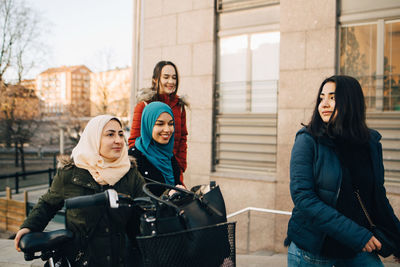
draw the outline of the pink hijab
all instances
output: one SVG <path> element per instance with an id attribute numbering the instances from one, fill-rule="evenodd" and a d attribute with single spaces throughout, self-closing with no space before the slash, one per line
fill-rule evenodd
<path id="1" fill-rule="evenodd" d="M 110 120 L 115 118 L 119 121 L 116 117 L 109 115 L 99 115 L 90 120 L 84 130 L 78 143 L 72 152 L 71 157 L 77 167 L 88 170 L 96 182 L 101 185 L 110 185 L 112 186 L 118 182 L 129 170 L 131 165 L 128 156 L 126 144 L 123 146 L 121 156 L 116 160 L 111 162 L 107 161 L 101 156 L 99 152 L 102 133 L 104 127 Z"/>

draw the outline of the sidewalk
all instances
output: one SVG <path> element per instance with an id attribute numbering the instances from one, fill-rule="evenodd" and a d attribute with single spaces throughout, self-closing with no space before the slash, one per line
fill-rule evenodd
<path id="1" fill-rule="evenodd" d="M 32 261 L 24 261 L 23 253 L 18 253 L 14 248 L 13 240 L 0 239 L 0 267 L 16 267 L 39 266 L 43 266 L 43 262 L 39 259 Z M 237 262 L 236 267 L 262 267 L 266 266 L 281 267 L 286 267 L 286 254 L 273 254 L 271 255 L 237 255 L 236 260 Z"/>
<path id="2" fill-rule="evenodd" d="M 263 267 L 267 266 L 274 267 L 286 267 L 287 265 L 286 260 L 287 254 L 275 254 L 271 252 L 266 252 L 261 255 L 246 255 L 240 254 L 236 255 L 236 267 Z M 14 248 L 13 240 L 0 239 L 0 267 L 20 267 L 35 266 L 33 267 L 43 266 L 43 262 L 39 259 L 32 261 L 24 261 L 23 253 L 18 253 Z M 391 263 L 384 263 L 384 267 L 399 267 L 399 264 Z"/>

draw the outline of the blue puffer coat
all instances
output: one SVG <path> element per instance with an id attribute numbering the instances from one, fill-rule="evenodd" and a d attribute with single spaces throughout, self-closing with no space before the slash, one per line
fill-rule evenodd
<path id="1" fill-rule="evenodd" d="M 326 235 L 332 237 L 356 251 L 360 252 L 373 235 L 369 230 L 360 226 L 337 211 L 335 207 L 340 191 L 342 176 L 342 169 L 338 158 L 335 153 L 332 140 L 325 138 L 314 138 L 304 127 L 296 135 L 296 139 L 292 150 L 290 166 L 290 186 L 291 196 L 295 206 L 288 224 L 288 236 L 285 242 L 286 246 L 292 241 L 305 250 L 315 254 L 320 254 Z M 400 225 L 387 198 L 384 186 L 384 170 L 382 156 L 381 136 L 376 130 L 370 130 L 370 138 L 369 142 L 375 180 L 374 200 L 381 209 L 379 216 L 384 216 L 400 234 Z"/>

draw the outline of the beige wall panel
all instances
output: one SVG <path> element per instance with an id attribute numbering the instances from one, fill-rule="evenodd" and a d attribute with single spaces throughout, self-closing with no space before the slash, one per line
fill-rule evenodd
<path id="1" fill-rule="evenodd" d="M 276 185 L 276 196 L 275 209 L 280 210 L 291 212 L 293 207 L 293 203 L 290 194 L 289 175 L 289 171 L 287 175 L 285 181 L 279 181 Z"/>
<path id="2" fill-rule="evenodd" d="M 213 73 L 213 66 L 212 61 L 213 63 L 214 47 L 213 42 L 209 42 L 194 44 L 193 47 L 193 75 L 212 75 Z"/>
<path id="3" fill-rule="evenodd" d="M 190 175 L 186 181 L 186 172 L 185 175 L 185 183 L 188 188 L 190 188 L 193 186 L 201 184 L 209 184 L 210 180 L 210 179 L 209 175 L 205 175 L 191 174 Z"/>
<path id="4" fill-rule="evenodd" d="M 306 32 L 281 32 L 280 47 L 280 69 L 287 70 L 305 69 L 306 49 Z"/>
<path id="5" fill-rule="evenodd" d="M 260 208 L 273 209 L 275 205 L 275 183 L 273 182 L 260 181 L 247 179 L 232 179 L 220 177 L 212 175 L 210 180 L 215 180 L 220 186 L 225 200 L 228 214 L 232 213 L 250 206 Z"/>
<path id="6" fill-rule="evenodd" d="M 144 49 L 143 58 L 143 78 L 151 80 L 153 74 L 153 70 L 155 66 L 162 58 L 162 52 L 161 48 L 156 47 L 158 48 L 152 48 Z M 152 83 L 147 83 L 143 85 L 150 87 Z"/>
<path id="7" fill-rule="evenodd" d="M 310 82 L 313 78 L 319 82 L 320 78 L 317 79 L 313 76 L 311 72 L 307 70 L 300 70 L 296 71 L 280 71 L 279 92 L 279 101 L 278 101 L 280 108 L 293 109 L 301 109 L 307 106 L 311 106 L 315 101 L 314 97 L 317 91 L 316 86 L 310 86 Z M 312 84 L 317 84 L 316 82 L 312 82 Z M 280 116 L 280 114 L 277 115 Z"/>
<path id="8" fill-rule="evenodd" d="M 281 0 L 280 3 L 281 12 L 280 14 L 281 22 L 280 26 L 281 32 L 309 31 L 310 30 L 330 28 L 335 26 L 336 5 L 335 2 L 337 1 L 327 0 Z"/>
<path id="9" fill-rule="evenodd" d="M 189 11 L 192 9 L 192 1 L 190 0 L 183 0 L 185 1 L 179 0 L 162 0 L 162 9 L 163 15 L 173 14 L 180 13 L 184 12 Z"/>
<path id="10" fill-rule="evenodd" d="M 184 44 L 211 41 L 213 40 L 213 32 L 214 26 L 213 22 L 214 18 L 213 19 L 214 14 L 212 9 L 201 9 L 196 11 L 181 13 L 178 16 L 178 44 Z"/>
<path id="11" fill-rule="evenodd" d="M 192 109 L 191 112 L 191 118 L 195 118 L 191 126 L 189 134 L 191 142 L 211 143 L 211 139 L 212 119 L 212 111 L 208 110 Z M 207 149 L 209 149 L 208 146 Z M 190 150 L 192 149 L 191 147 Z"/>
<path id="12" fill-rule="evenodd" d="M 159 17 L 162 13 L 162 4 L 163 0 L 146 0 L 145 9 L 144 7 L 145 14 L 145 18 Z"/>
<path id="13" fill-rule="evenodd" d="M 389 193 L 388 196 L 389 201 L 392 206 L 393 209 L 397 217 L 400 218 L 400 194 L 395 194 Z"/>
<path id="14" fill-rule="evenodd" d="M 334 27 L 319 30 L 309 31 L 306 34 L 306 68 L 312 69 L 327 68 L 331 68 L 335 63 L 335 49 L 336 31 Z"/>
<path id="15" fill-rule="evenodd" d="M 296 133 L 301 127 L 301 122 L 305 122 L 309 119 L 304 117 L 304 109 L 282 109 L 279 114 L 278 127 L 278 137 L 277 141 L 279 145 L 293 144 L 293 141 Z M 278 146 L 278 153 L 282 152 Z"/>
<path id="16" fill-rule="evenodd" d="M 190 45 L 175 45 L 173 46 L 163 47 L 162 51 L 162 55 L 163 59 L 168 60 L 174 62 L 178 69 L 180 76 L 187 76 L 192 74 L 192 49 Z"/>
<path id="17" fill-rule="evenodd" d="M 188 145 L 189 147 L 189 143 L 192 142 L 192 108 L 194 107 L 190 106 L 190 108 L 188 107 L 185 108 L 186 112 L 186 125 L 188 133 L 187 139 Z M 188 96 L 187 92 L 188 91 L 184 90 L 184 93 L 182 89 L 180 95 L 184 95 L 184 94 Z M 188 99 L 189 105 L 190 103 L 190 97 L 188 97 L 184 96 Z M 188 164 L 189 166 L 189 162 L 188 160 Z M 189 148 L 188 149 L 189 151 Z"/>
<path id="18" fill-rule="evenodd" d="M 276 215 L 275 218 L 275 240 L 274 242 L 275 246 L 274 251 L 276 252 L 287 253 L 287 249 L 283 244 L 287 234 L 287 229 L 288 223 L 290 216 L 286 215 Z"/>
<path id="19" fill-rule="evenodd" d="M 184 79 L 181 88 L 184 89 L 184 94 L 186 94 L 188 98 L 191 108 L 196 109 L 203 109 L 201 110 L 207 109 L 212 110 L 212 84 L 213 80 L 211 75 L 207 75 L 205 76 L 193 76 Z"/>
<path id="20" fill-rule="evenodd" d="M 190 88 L 191 88 L 192 84 L 192 77 L 190 76 L 180 76 L 179 84 L 178 95 L 183 96 L 185 96 L 186 102 L 187 100 L 192 107 L 191 101 L 193 96 L 192 97 L 192 92 Z M 179 67 L 178 70 L 180 73 Z"/>
<path id="21" fill-rule="evenodd" d="M 318 89 L 323 80 L 333 74 L 332 68 L 322 68 L 314 70 L 308 70 L 289 71 L 285 70 L 280 72 L 279 91 L 279 98 L 278 102 L 280 108 L 290 109 L 305 108 L 314 108 L 315 101 L 317 96 Z"/>
<path id="22" fill-rule="evenodd" d="M 250 230 L 250 252 L 253 252 L 263 250 L 271 251 L 274 249 L 275 233 L 275 214 L 269 213 L 263 213 L 255 211 L 251 211 Z"/>
<path id="23" fill-rule="evenodd" d="M 288 183 L 290 179 L 290 169 L 289 171 L 290 164 L 290 160 L 291 152 L 295 137 L 293 134 L 291 144 L 282 144 L 278 146 L 277 163 L 277 178 L 278 182 L 282 183 Z M 285 194 L 289 192 L 290 191 L 284 190 Z M 278 187 L 277 187 L 277 189 L 283 189 Z M 276 191 L 280 194 L 282 192 Z"/>
<path id="24" fill-rule="evenodd" d="M 212 8 L 214 7 L 214 4 L 215 0 L 192 0 L 193 4 L 193 8 L 195 11 L 195 9 Z"/>
<path id="25" fill-rule="evenodd" d="M 177 15 L 172 15 L 170 16 L 166 16 L 146 19 L 144 25 L 144 48 L 156 47 L 172 45 L 176 44 L 177 32 Z"/>
<path id="26" fill-rule="evenodd" d="M 192 141 L 188 146 L 188 157 L 190 158 L 191 166 L 191 170 L 190 168 L 191 173 L 198 175 L 205 175 L 203 176 L 209 175 L 210 170 L 211 154 L 210 143 L 208 142 L 198 142 Z"/>
<path id="27" fill-rule="evenodd" d="M 243 213 L 243 214 L 234 217 L 234 218 L 227 220 L 230 221 L 236 221 L 236 237 L 235 235 L 236 241 L 236 253 L 239 254 L 245 254 L 247 253 L 248 245 L 248 241 L 247 243 L 248 237 L 248 215 L 247 213 Z"/>

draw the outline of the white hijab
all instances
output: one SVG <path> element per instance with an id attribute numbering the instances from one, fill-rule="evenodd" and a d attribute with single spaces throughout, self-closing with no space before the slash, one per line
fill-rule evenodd
<path id="1" fill-rule="evenodd" d="M 124 143 L 120 158 L 112 162 L 106 162 L 104 158 L 100 154 L 100 143 L 104 126 L 112 119 L 117 117 L 109 115 L 99 115 L 90 120 L 84 130 L 78 143 L 72 152 L 71 157 L 77 167 L 88 170 L 96 182 L 101 185 L 115 185 L 129 170 L 131 165 L 128 156 L 126 145 Z"/>

